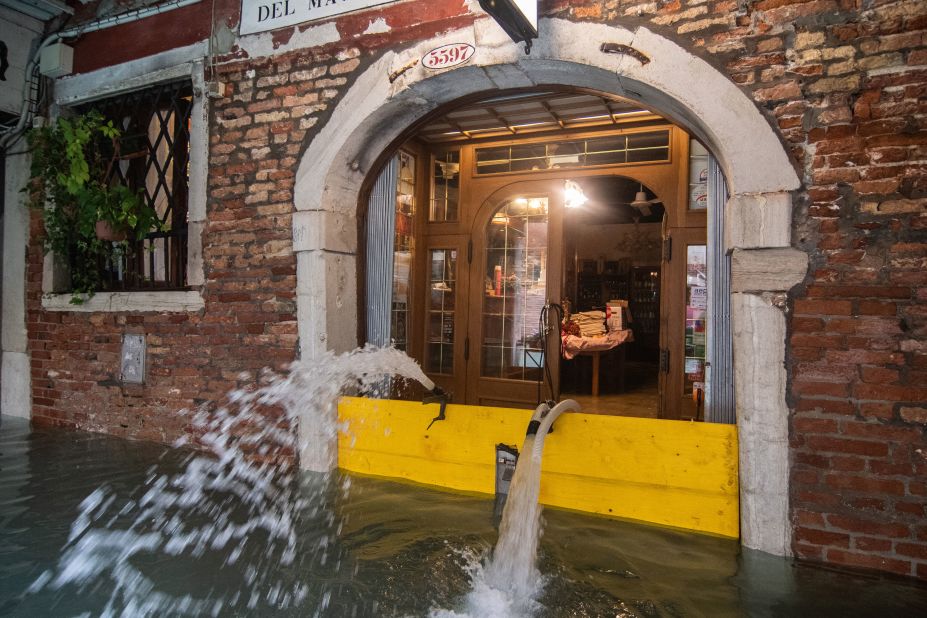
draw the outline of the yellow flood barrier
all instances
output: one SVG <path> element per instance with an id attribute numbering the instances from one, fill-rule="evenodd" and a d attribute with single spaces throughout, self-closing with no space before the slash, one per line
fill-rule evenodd
<path id="1" fill-rule="evenodd" d="M 739 536 L 737 441 L 736 426 L 729 425 L 567 413 L 558 419 L 546 440 L 542 463 L 541 502 L 546 505 L 636 520 L 735 538 Z M 495 444 L 500 443 L 521 447 L 532 411 L 506 408 L 448 405 L 447 418 L 426 429 L 439 407 L 413 402 L 343 397 L 338 412 L 344 428 L 338 439 L 339 468 L 360 474 L 401 479 L 455 490 L 494 494 Z"/>

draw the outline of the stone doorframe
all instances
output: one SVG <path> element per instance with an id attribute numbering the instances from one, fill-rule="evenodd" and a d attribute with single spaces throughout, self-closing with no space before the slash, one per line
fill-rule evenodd
<path id="1" fill-rule="evenodd" d="M 364 71 L 334 109 L 330 119 L 308 147 L 298 169 L 295 188 L 294 247 L 297 257 L 298 319 L 301 357 L 308 360 L 326 350 L 345 351 L 355 347 L 358 311 L 356 286 L 357 208 L 361 186 L 378 158 L 407 128 L 441 105 L 471 94 L 504 89 L 552 85 L 582 88 L 632 98 L 691 131 L 711 149 L 725 174 L 731 196 L 726 206 L 726 246 L 732 253 L 732 311 L 734 335 L 735 393 L 739 441 L 741 536 L 743 545 L 777 555 L 791 554 L 788 490 L 789 465 L 785 357 L 786 338 L 785 293 L 806 276 L 808 255 L 790 246 L 792 194 L 801 184 L 779 138 L 753 102 L 723 74 L 668 39 L 641 27 L 633 31 L 613 26 L 548 19 L 541 21 L 539 38 L 528 57 L 491 20 L 481 19 L 471 26 L 441 35 L 399 52 L 387 52 Z M 437 73 L 423 68 L 419 59 L 431 49 L 447 43 L 470 43 L 477 50 L 469 65 Z M 306 438 L 328 439 L 328 448 L 303 456 L 303 466 L 318 469 L 333 465 L 331 437 L 311 436 L 314 428 L 305 428 Z M 645 57 L 602 52 L 604 42 L 628 45 Z"/>

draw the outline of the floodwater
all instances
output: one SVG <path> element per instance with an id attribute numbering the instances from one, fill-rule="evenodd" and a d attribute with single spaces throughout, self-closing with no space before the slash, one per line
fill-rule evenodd
<path id="1" fill-rule="evenodd" d="M 105 484 L 115 504 L 136 499 L 153 473 L 170 474 L 188 465 L 192 458 L 184 450 L 59 429 L 31 430 L 25 421 L 4 416 L 0 425 L 0 616 L 175 615 L 185 613 L 180 604 L 158 613 L 158 599 L 193 598 L 188 614 L 231 616 L 467 616 L 467 597 L 496 539 L 491 498 L 441 492 L 418 486 L 357 477 L 303 477 L 298 491 L 305 499 L 294 520 L 296 558 L 280 561 L 271 544 L 245 549 L 262 552 L 261 556 L 239 556 L 234 562 L 221 552 L 137 553 L 130 558 L 144 581 L 135 583 L 152 605 L 142 607 L 137 597 L 113 595 L 113 576 L 99 569 L 59 586 L 35 586 L 45 573 L 55 570 L 86 498 Z M 533 616 L 927 616 L 927 588 L 906 581 L 854 575 L 805 566 L 740 549 L 735 541 L 549 509 L 542 511 L 545 524 L 537 561 L 543 585 Z M 259 601 L 234 592 L 262 586 Z M 118 514 L 109 523 L 115 530 L 121 526 Z"/>

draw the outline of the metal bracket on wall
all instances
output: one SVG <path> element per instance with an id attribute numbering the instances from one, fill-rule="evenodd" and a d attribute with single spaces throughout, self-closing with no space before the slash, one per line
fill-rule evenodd
<path id="1" fill-rule="evenodd" d="M 672 237 L 667 237 L 663 239 L 662 248 L 662 260 L 665 262 L 670 262 L 672 258 Z"/>
<path id="2" fill-rule="evenodd" d="M 603 43 L 600 48 L 600 52 L 611 54 L 627 55 L 639 61 L 643 65 L 650 63 L 650 58 L 641 52 L 628 45 L 615 43 Z"/>

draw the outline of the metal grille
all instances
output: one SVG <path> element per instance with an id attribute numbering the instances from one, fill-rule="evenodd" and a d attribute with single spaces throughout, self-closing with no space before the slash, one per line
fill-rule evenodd
<path id="1" fill-rule="evenodd" d="M 399 172 L 399 164 L 398 157 L 393 157 L 385 167 L 376 181 L 369 200 L 367 226 L 367 342 L 379 346 L 386 346 L 391 342 L 391 307 L 393 288 L 393 260 L 396 214 L 396 189 Z"/>
<path id="2" fill-rule="evenodd" d="M 189 166 L 190 117 L 193 105 L 192 85 L 189 81 L 163 84 L 88 104 L 81 111 L 96 109 L 121 130 L 118 161 L 110 168 L 108 181 L 121 183 L 139 191 L 145 203 L 157 213 L 160 230 L 153 229 L 143 240 L 130 240 L 126 250 L 115 253 L 113 257 L 100 264 L 104 289 L 116 290 L 163 289 L 180 289 L 186 287 L 187 243 L 187 209 Z"/>
<path id="3" fill-rule="evenodd" d="M 725 179 L 715 158 L 710 156 L 708 168 L 708 268 L 709 291 L 708 306 L 709 341 L 707 349 L 709 368 L 708 390 L 706 394 L 706 420 L 710 422 L 736 424 L 730 299 L 731 295 L 730 274 L 730 258 L 724 243 L 724 209 L 728 197 Z"/>

